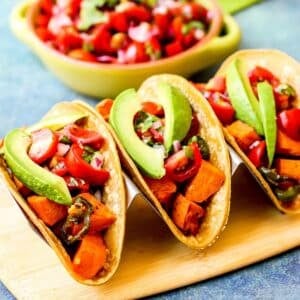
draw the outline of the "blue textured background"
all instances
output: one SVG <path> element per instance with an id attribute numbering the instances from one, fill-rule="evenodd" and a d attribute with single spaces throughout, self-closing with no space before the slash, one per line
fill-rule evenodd
<path id="1" fill-rule="evenodd" d="M 20 1 L 14 0 L 1 0 L 0 21 L 0 134 L 1 137 L 12 128 L 33 123 L 39 119 L 54 103 L 78 97 L 76 93 L 65 87 L 50 74 L 30 51 L 13 37 L 9 29 L 9 15 L 14 5 Z M 227 274 L 214 279 L 152 297 L 151 299 L 268 299 L 300 299 L 300 249 L 295 249 L 284 254 L 238 271 Z M 236 18 L 243 32 L 243 40 L 240 48 L 278 48 L 300 60 L 300 0 L 266 0 L 261 3 L 237 14 Z M 0 282 L 0 300 L 14 299 Z M 90 99 L 80 96 L 92 105 L 96 104 L 96 99 Z"/>

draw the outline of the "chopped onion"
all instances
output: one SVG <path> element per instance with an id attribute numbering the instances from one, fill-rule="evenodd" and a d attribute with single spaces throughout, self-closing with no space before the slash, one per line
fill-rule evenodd
<path id="1" fill-rule="evenodd" d="M 177 152 L 181 150 L 182 148 L 180 141 L 176 140 L 173 142 L 173 148 L 174 152 Z"/>

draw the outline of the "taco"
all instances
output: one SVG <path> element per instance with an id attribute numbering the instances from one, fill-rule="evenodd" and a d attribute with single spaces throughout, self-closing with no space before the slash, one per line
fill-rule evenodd
<path id="1" fill-rule="evenodd" d="M 80 283 L 90 285 L 98 285 L 107 281 L 117 269 L 120 259 L 124 235 L 126 206 L 125 189 L 116 147 L 105 122 L 94 110 L 87 105 L 79 101 L 57 103 L 41 121 L 31 127 L 14 129 L 5 136 L 1 150 L 0 161 L 0 170 L 13 196 L 34 226 L 38 229 L 43 237 L 53 249 L 71 276 Z"/>
<path id="2" fill-rule="evenodd" d="M 175 75 L 157 75 L 146 80 L 137 92 L 133 88 L 123 92 L 114 100 L 105 100 L 97 106 L 97 110 L 108 118 L 115 133 L 116 142 L 120 152 L 122 165 L 165 222 L 177 239 L 191 248 L 202 249 L 212 244 L 224 228 L 228 218 L 230 202 L 230 186 L 231 178 L 229 157 L 221 127 L 211 108 L 195 88 L 184 79 Z"/>
<path id="3" fill-rule="evenodd" d="M 206 84 L 195 84 L 206 98 L 223 124 L 226 139 L 243 160 L 248 168 L 260 184 L 274 204 L 280 211 L 289 214 L 300 213 L 300 64 L 286 54 L 276 50 L 244 50 L 236 53 L 226 60 L 212 79 Z"/>

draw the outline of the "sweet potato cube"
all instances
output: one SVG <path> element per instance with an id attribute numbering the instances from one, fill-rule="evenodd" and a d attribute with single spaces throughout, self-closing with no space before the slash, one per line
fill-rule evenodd
<path id="1" fill-rule="evenodd" d="M 300 141 L 297 141 L 292 139 L 283 132 L 282 130 L 278 129 L 277 132 L 277 136 L 276 153 L 289 155 L 294 156 L 300 156 Z"/>
<path id="2" fill-rule="evenodd" d="M 50 200 L 45 197 L 41 196 L 33 195 L 34 196 L 29 196 L 27 199 L 29 205 L 32 209 L 43 222 L 47 225 L 52 226 L 67 216 L 67 206 L 60 204 Z"/>
<path id="3" fill-rule="evenodd" d="M 230 134 L 234 137 L 237 143 L 241 148 L 243 151 L 247 151 L 250 145 L 257 140 L 260 140 L 260 137 L 252 127 L 247 124 L 242 122 L 239 120 L 237 120 L 230 125 L 226 127 L 226 128 Z"/>
<path id="4" fill-rule="evenodd" d="M 79 196 L 87 200 L 93 207 L 93 212 L 90 219 L 90 224 L 89 233 L 95 233 L 100 231 L 106 229 L 116 221 L 116 217 L 110 209 L 104 204 L 92 195 L 93 194 L 87 193 L 83 193 L 79 195 Z"/>
<path id="5" fill-rule="evenodd" d="M 107 257 L 108 252 L 105 244 L 103 238 L 99 235 L 93 235 L 87 234 L 89 235 L 84 236 L 76 253 L 73 259 L 73 270 L 78 274 L 84 278 L 88 279 L 92 278 L 104 267 Z"/>
<path id="6" fill-rule="evenodd" d="M 209 162 L 204 160 L 202 160 L 201 166 L 197 174 L 187 186 L 185 196 L 188 200 L 200 203 L 208 199 L 212 195 L 218 191 L 222 185 L 225 179 L 225 176 L 223 172 Z"/>
<path id="7" fill-rule="evenodd" d="M 178 194 L 174 202 L 172 212 L 172 218 L 174 222 L 185 234 L 189 234 L 196 235 L 199 231 L 201 220 L 205 212 L 203 208 L 195 203 L 191 201 L 186 199 L 182 194 Z"/>
<path id="8" fill-rule="evenodd" d="M 175 192 L 176 192 L 177 188 L 175 183 L 166 177 L 164 177 L 160 179 L 154 179 L 146 177 L 144 177 L 145 180 L 147 184 L 155 196 L 161 204 L 163 204 L 167 205 L 170 199 Z"/>
<path id="9" fill-rule="evenodd" d="M 279 158 L 281 159 L 276 159 L 275 162 L 276 169 L 280 175 L 286 176 L 293 179 L 298 180 L 300 180 L 300 160 L 285 159 Z"/>

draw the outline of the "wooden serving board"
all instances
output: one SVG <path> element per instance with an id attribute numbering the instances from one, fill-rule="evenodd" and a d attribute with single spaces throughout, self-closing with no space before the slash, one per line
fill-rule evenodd
<path id="1" fill-rule="evenodd" d="M 266 197 L 244 167 L 240 167 L 234 175 L 232 189 L 232 204 L 229 222 L 226 229 L 215 244 L 207 250 L 200 252 L 190 250 L 173 238 L 164 223 L 146 202 L 140 199 L 134 202 L 128 211 L 127 220 L 127 228 L 123 253 L 121 263 L 117 272 L 110 282 L 100 287 L 85 286 L 76 282 L 68 275 L 51 249 L 29 224 L 27 220 L 4 186 L 0 183 L 0 279 L 18 299 L 89 299 L 124 299 L 141 297 L 176 288 L 219 275 L 224 273 L 253 263 L 300 245 L 300 215 L 289 216 L 279 213 L 268 201 Z"/>

